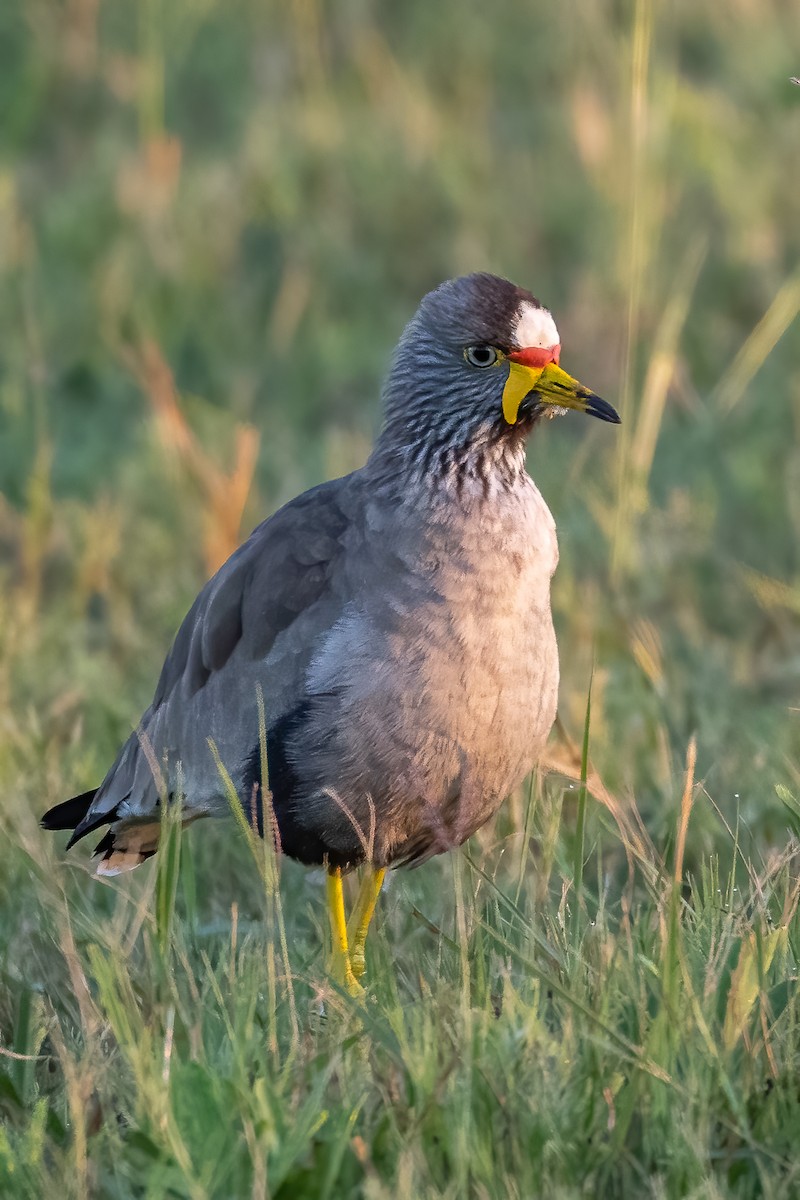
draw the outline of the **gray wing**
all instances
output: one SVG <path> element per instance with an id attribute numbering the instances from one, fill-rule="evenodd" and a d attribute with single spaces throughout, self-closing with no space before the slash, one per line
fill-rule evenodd
<path id="1" fill-rule="evenodd" d="M 164 664 L 152 702 L 103 781 L 72 840 L 111 820 L 146 820 L 156 813 L 160 792 L 181 789 L 188 817 L 226 809 L 227 801 L 209 740 L 213 741 L 235 785 L 240 780 L 258 745 L 258 695 L 262 693 L 268 727 L 298 703 L 303 693 L 305 672 L 320 638 L 335 624 L 348 600 L 350 585 L 342 563 L 353 522 L 347 513 L 351 476 L 324 484 L 301 495 L 261 524 L 203 588 L 182 624 Z"/>

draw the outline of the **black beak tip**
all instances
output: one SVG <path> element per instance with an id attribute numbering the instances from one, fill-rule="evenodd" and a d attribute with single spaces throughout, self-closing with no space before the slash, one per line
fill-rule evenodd
<path id="1" fill-rule="evenodd" d="M 586 410 L 587 414 L 591 415 L 608 423 L 619 425 L 621 420 L 616 410 L 607 402 L 595 394 L 591 394 L 587 399 Z"/>

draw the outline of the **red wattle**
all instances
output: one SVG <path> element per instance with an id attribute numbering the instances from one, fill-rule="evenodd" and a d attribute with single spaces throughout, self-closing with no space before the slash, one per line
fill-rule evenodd
<path id="1" fill-rule="evenodd" d="M 511 361 L 535 368 L 543 368 L 552 362 L 558 365 L 560 357 L 560 343 L 548 348 L 531 347 L 511 352 L 507 356 Z"/>

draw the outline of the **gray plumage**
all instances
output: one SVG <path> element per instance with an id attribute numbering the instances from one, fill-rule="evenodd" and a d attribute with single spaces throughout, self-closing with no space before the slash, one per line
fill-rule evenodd
<path id="1" fill-rule="evenodd" d="M 418 860 L 459 844 L 481 826 L 534 765 L 556 717 L 558 657 L 550 609 L 550 580 L 558 559 L 555 522 L 525 467 L 525 440 L 546 406 L 532 390 L 513 425 L 502 418 L 501 399 L 508 368 L 477 369 L 465 359 L 465 346 L 518 350 L 514 332 L 552 319 L 530 294 L 492 276 L 477 275 L 446 283 L 425 299 L 400 340 L 384 390 L 385 422 L 365 467 L 301 495 L 260 525 L 203 589 L 183 622 L 162 670 L 154 699 L 97 791 L 50 811 L 44 821 L 49 828 L 76 826 L 72 841 L 105 823 L 111 826 L 99 847 L 106 874 L 135 865 L 157 849 L 160 795 L 182 792 L 185 818 L 225 814 L 230 806 L 210 745 L 212 741 L 248 814 L 276 835 L 285 852 L 304 861 L 350 867 L 365 859 L 378 866 Z M 265 816 L 259 752 L 259 695 L 266 719 L 272 814 Z M 609 406 L 589 410 L 612 421 Z"/>

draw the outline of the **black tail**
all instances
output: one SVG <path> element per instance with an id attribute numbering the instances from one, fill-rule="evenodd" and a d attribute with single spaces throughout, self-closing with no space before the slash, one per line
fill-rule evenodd
<path id="1" fill-rule="evenodd" d="M 47 830 L 74 830 L 85 817 L 98 789 L 92 789 L 59 804 L 48 810 L 41 819 L 41 827 Z"/>
<path id="2" fill-rule="evenodd" d="M 98 789 L 90 790 L 57 805 L 47 811 L 41 819 L 40 825 L 47 830 L 61 830 L 68 829 L 73 831 L 65 849 L 69 850 L 79 840 L 102 825 L 109 824 L 115 819 L 116 811 L 115 809 L 95 817 L 90 821 L 85 820 Z"/>
<path id="3" fill-rule="evenodd" d="M 98 875 L 115 875 L 134 868 L 156 853 L 160 831 L 160 821 L 157 814 L 154 822 L 136 821 L 121 830 L 109 831 L 95 848 L 94 855 L 100 855 L 101 860 L 96 869 Z M 46 812 L 39 823 L 46 830 L 73 830 L 66 847 L 67 851 L 80 839 L 103 825 L 113 824 L 117 820 L 118 805 L 100 814 L 90 814 L 90 810 L 98 789 L 93 789 L 55 806 Z"/>
<path id="4" fill-rule="evenodd" d="M 78 841 L 101 826 L 111 824 L 117 819 L 117 806 L 89 818 L 89 811 L 99 789 L 92 789 L 57 805 L 47 811 L 41 819 L 40 824 L 45 830 L 73 830 L 72 835 L 67 843 L 67 851 Z"/>

